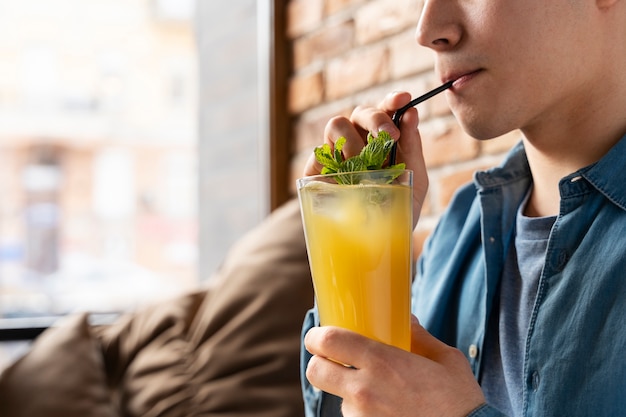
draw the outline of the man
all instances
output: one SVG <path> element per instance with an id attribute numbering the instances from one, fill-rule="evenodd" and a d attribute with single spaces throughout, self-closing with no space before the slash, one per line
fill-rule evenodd
<path id="1" fill-rule="evenodd" d="M 426 0 L 417 30 L 418 43 L 436 52 L 436 71 L 442 82 L 457 80 L 445 94 L 459 123 L 472 136 L 483 141 L 519 128 L 523 138 L 500 167 L 476 174 L 474 183 L 460 189 L 421 254 L 413 287 L 412 354 L 334 327 L 314 327 L 304 336 L 305 396 L 308 415 L 339 415 L 339 402 L 344 416 L 619 416 L 626 412 L 626 252 L 626 0 Z M 349 139 L 343 152 L 350 157 L 363 146 L 364 132 L 387 130 L 399 141 L 399 158 L 416 172 L 415 198 L 418 208 L 428 188 L 418 129 L 418 115 L 414 109 L 404 114 L 399 130 L 394 128 L 389 115 L 411 99 L 405 92 L 388 95 L 378 108 L 356 108 L 350 119 L 336 117 L 326 126 L 325 141 L 331 144 L 341 135 Z M 306 176 L 319 172 L 319 166 L 312 158 L 305 170 Z M 315 323 L 314 314 L 308 315 L 305 331 Z M 353 365 L 346 368 L 326 358 Z"/>

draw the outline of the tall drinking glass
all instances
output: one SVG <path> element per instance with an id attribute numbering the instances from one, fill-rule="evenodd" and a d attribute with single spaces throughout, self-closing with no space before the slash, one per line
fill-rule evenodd
<path id="1" fill-rule="evenodd" d="M 390 170 L 378 170 L 313 176 L 298 179 L 297 186 L 305 232 L 307 249 L 321 325 L 331 325 L 350 329 L 368 337 L 410 351 L 410 293 L 412 270 L 412 171 L 405 170 L 390 183 Z"/>

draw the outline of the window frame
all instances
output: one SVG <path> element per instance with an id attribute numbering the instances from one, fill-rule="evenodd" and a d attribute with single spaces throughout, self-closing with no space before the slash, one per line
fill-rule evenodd
<path id="1" fill-rule="evenodd" d="M 264 168 L 268 176 L 269 210 L 274 210 L 291 197 L 289 184 L 291 159 L 292 154 L 289 133 L 291 129 L 287 103 L 287 94 L 291 57 L 289 45 L 286 33 L 286 12 L 288 0 L 257 0 L 258 31 L 259 85 L 259 126 L 260 138 L 262 146 L 261 159 L 268 165 Z"/>

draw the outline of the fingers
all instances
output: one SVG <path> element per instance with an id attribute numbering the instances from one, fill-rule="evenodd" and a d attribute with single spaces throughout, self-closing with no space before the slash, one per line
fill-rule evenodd
<path id="1" fill-rule="evenodd" d="M 410 108 L 404 113 L 400 121 L 399 127 L 395 126 L 392 120 L 392 115 L 396 110 L 409 102 L 411 98 L 410 94 L 403 92 L 396 92 L 388 95 L 381 103 L 378 108 L 363 108 L 357 107 L 353 113 L 351 119 L 356 125 L 375 133 L 386 129 L 397 142 L 397 161 L 406 163 L 407 169 L 412 170 L 415 174 L 414 178 L 426 179 L 426 171 L 422 151 L 421 138 L 418 131 L 418 113 L 416 108 Z M 419 183 L 415 198 L 422 202 L 427 186 L 427 180 Z"/>
<path id="2" fill-rule="evenodd" d="M 387 95 L 377 107 L 356 107 L 352 114 L 351 120 L 365 132 L 373 132 L 373 134 L 382 130 L 387 131 L 394 139 L 398 139 L 402 133 L 395 125 L 392 120 L 392 116 L 395 111 L 409 102 L 411 98 L 410 94 L 406 92 L 392 92 Z"/>
<path id="3" fill-rule="evenodd" d="M 342 152 L 346 159 L 358 154 L 366 143 L 366 139 L 358 125 L 354 124 L 353 121 L 344 117 L 334 117 L 327 123 L 324 134 L 324 142 L 330 144 L 334 149 L 334 143 L 341 137 L 345 137 L 346 141 L 343 147 Z"/>
<path id="4" fill-rule="evenodd" d="M 368 132 L 372 132 L 375 135 L 382 130 L 386 130 L 397 143 L 396 161 L 405 163 L 407 169 L 413 171 L 413 227 L 417 224 L 426 195 L 429 183 L 422 148 L 421 138 L 418 129 L 418 111 L 414 108 L 409 109 L 404 113 L 398 128 L 394 124 L 392 118 L 394 112 L 409 102 L 411 98 L 410 94 L 405 92 L 395 92 L 387 95 L 377 107 L 356 107 L 350 118 L 342 117 L 336 117 L 330 120 L 326 126 L 324 133 L 324 142 L 334 148 L 335 142 L 341 137 L 347 138 L 341 153 L 346 159 L 358 154 L 366 144 Z M 312 153 L 304 166 L 304 176 L 316 175 L 320 173 L 323 168 Z"/>
<path id="5" fill-rule="evenodd" d="M 422 148 L 422 141 L 418 129 L 418 115 L 416 109 L 409 109 L 403 116 L 400 126 L 400 138 L 397 143 L 397 161 L 406 163 L 406 168 L 413 171 L 413 225 L 415 226 L 418 221 L 422 206 L 425 199 L 429 184 L 428 175 Z"/>
<path id="6" fill-rule="evenodd" d="M 389 355 L 401 355 L 414 356 L 401 349 L 378 342 L 351 331 L 336 327 L 324 326 L 310 329 L 305 336 L 304 341 L 305 348 L 314 356 L 309 360 L 306 371 L 306 376 L 311 384 L 322 390 L 344 398 L 351 393 L 368 378 L 373 376 L 377 378 L 383 374 L 389 375 L 386 359 Z"/>
<path id="7" fill-rule="evenodd" d="M 335 327 L 320 327 L 309 330 L 304 339 L 305 347 L 314 355 L 307 365 L 306 376 L 313 386 L 342 398 L 342 415 L 349 416 L 412 417 L 419 411 L 420 416 L 467 415 L 479 405 L 486 401 L 467 361 L 461 352 L 435 339 L 412 317 L 413 353 L 368 339 L 353 332 Z M 355 368 L 344 366 L 338 362 L 350 363 Z"/>
<path id="8" fill-rule="evenodd" d="M 348 345 L 341 336 L 348 337 L 352 336 L 342 329 L 331 327 L 317 327 L 309 330 L 305 336 L 304 340 L 304 344 L 306 348 L 313 356 L 307 365 L 306 372 L 306 377 L 312 385 L 324 391 L 332 393 L 339 396 L 343 396 L 341 389 L 347 385 L 353 376 L 346 374 L 356 370 L 348 365 L 352 359 L 348 351 Z"/>
<path id="9" fill-rule="evenodd" d="M 305 335 L 304 342 L 305 346 L 310 353 L 314 355 L 320 355 L 326 358 L 329 358 L 339 363 L 357 367 L 358 357 L 355 357 L 352 347 L 359 344 L 366 343 L 370 340 L 356 333 L 341 328 L 330 326 L 314 327 Z"/>
<path id="10" fill-rule="evenodd" d="M 427 332 L 421 325 L 416 317 L 412 314 L 411 327 L 411 351 L 416 354 L 432 359 L 436 356 L 439 349 L 439 341 Z"/>
<path id="11" fill-rule="evenodd" d="M 305 176 L 309 176 L 316 175 L 320 173 L 323 167 L 316 159 L 314 153 L 311 153 L 305 164 L 303 172 L 304 177 Z"/>
<path id="12" fill-rule="evenodd" d="M 423 327 L 419 323 L 416 317 L 412 315 L 411 330 L 412 335 L 411 352 L 436 362 L 445 362 L 445 359 L 456 355 L 457 350 L 442 342 L 433 336 Z"/>
<path id="13" fill-rule="evenodd" d="M 355 125 L 359 127 L 359 132 L 365 137 L 369 131 L 374 135 L 383 130 L 388 132 L 396 141 L 400 136 L 400 131 L 393 122 L 389 113 L 379 108 L 367 107 L 359 107 L 361 106 L 355 108 L 351 116 L 351 120 Z"/>
<path id="14" fill-rule="evenodd" d="M 307 365 L 306 376 L 313 386 L 342 398 L 342 411 L 345 416 L 357 416 L 370 415 L 390 417 L 414 416 L 417 409 L 423 416 L 466 415 L 484 401 L 484 397 L 467 361 L 461 352 L 435 339 L 415 319 L 412 324 L 413 340 L 413 353 L 368 339 L 353 332 L 335 327 L 320 327 L 311 329 L 304 338 L 305 347 L 314 355 Z M 344 366 L 338 362 L 350 363 L 355 368 Z"/>
<path id="15" fill-rule="evenodd" d="M 349 119 L 344 117 L 339 116 L 331 119 L 326 125 L 324 133 L 324 143 L 330 145 L 334 150 L 335 142 L 341 137 L 346 137 L 346 142 L 341 150 L 345 159 L 358 154 L 366 143 L 366 136 L 362 134 L 362 130 Z M 323 167 L 315 158 L 314 154 L 311 154 L 305 165 L 304 174 L 306 176 L 319 174 Z"/>

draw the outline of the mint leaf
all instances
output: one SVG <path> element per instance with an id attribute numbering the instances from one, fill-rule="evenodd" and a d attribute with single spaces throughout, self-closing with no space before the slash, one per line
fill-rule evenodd
<path id="1" fill-rule="evenodd" d="M 341 137 L 336 141 L 335 146 L 334 158 L 337 163 L 341 164 L 344 158 L 343 157 L 342 151 L 343 147 L 347 140 L 345 137 Z"/>
<path id="2" fill-rule="evenodd" d="M 315 149 L 314 151 L 316 159 L 319 163 L 323 165 L 322 174 L 335 173 L 339 169 L 341 165 L 341 161 L 337 161 L 335 158 L 335 155 L 328 144 L 324 144 L 324 145 Z"/>
<path id="3" fill-rule="evenodd" d="M 331 174 L 340 171 L 344 161 L 343 155 L 341 151 L 346 141 L 345 137 L 341 137 L 336 141 L 334 150 L 332 150 L 329 144 L 324 144 L 321 146 L 314 149 L 314 152 L 316 159 L 323 167 L 321 174 Z"/>
<path id="4" fill-rule="evenodd" d="M 368 170 L 375 170 L 382 169 L 384 163 L 391 151 L 394 142 L 390 135 L 385 131 L 380 131 L 377 137 L 373 137 L 370 131 L 368 134 L 367 140 L 368 144 L 361 151 L 360 156 Z"/>
<path id="5" fill-rule="evenodd" d="M 380 131 L 375 138 L 370 131 L 367 137 L 367 144 L 361 151 L 359 155 L 356 155 L 346 160 L 343 155 L 342 150 L 347 138 L 343 137 L 338 138 L 333 149 L 327 144 L 322 145 L 314 150 L 316 159 L 323 167 L 321 174 L 355 172 L 371 170 L 389 169 L 389 175 L 386 182 L 390 183 L 401 174 L 401 171 L 405 169 L 405 164 L 401 163 L 385 168 L 384 165 L 392 149 L 394 142 L 390 134 L 385 131 Z M 355 177 L 350 175 L 338 176 L 337 182 L 343 184 L 353 184 L 357 181 Z"/>

